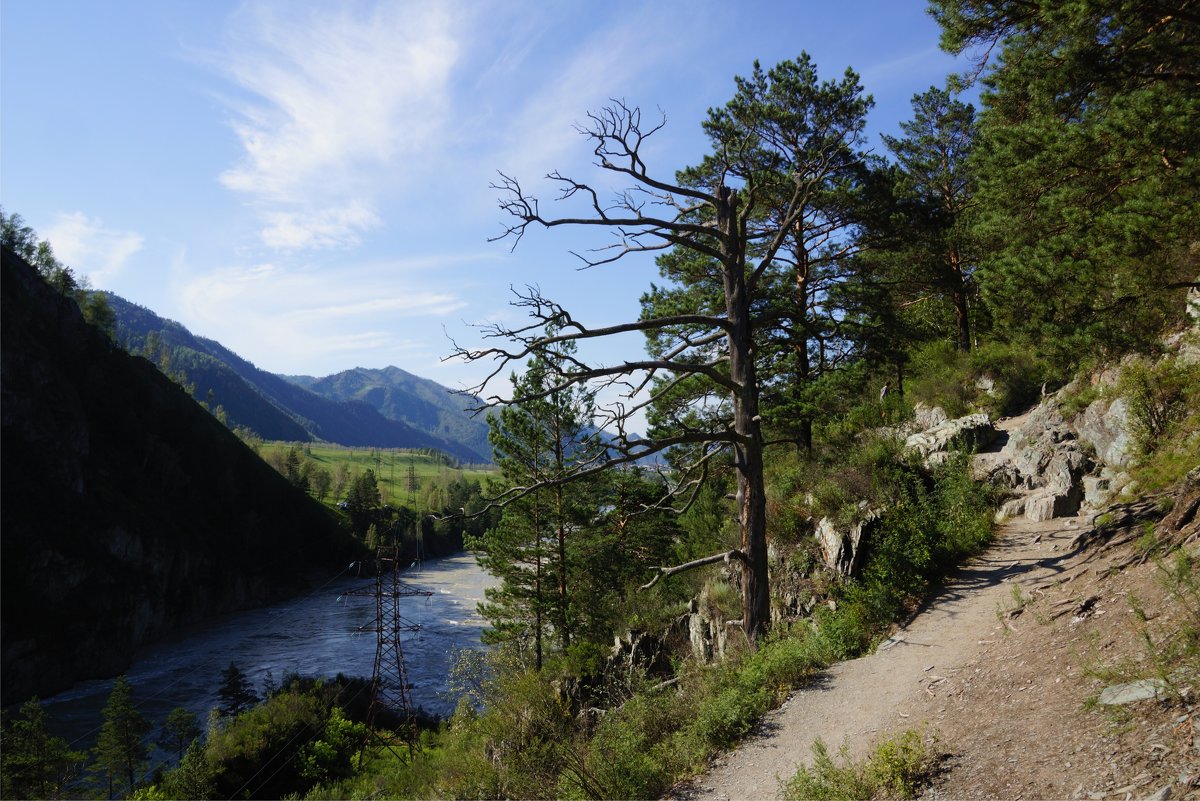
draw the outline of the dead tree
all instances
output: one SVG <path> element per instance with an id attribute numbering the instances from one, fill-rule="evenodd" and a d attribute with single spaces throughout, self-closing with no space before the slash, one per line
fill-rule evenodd
<path id="1" fill-rule="evenodd" d="M 478 348 L 454 347 L 453 357 L 494 363 L 484 380 L 469 390 L 489 406 L 526 400 L 487 393 L 494 379 L 529 357 L 549 354 L 566 342 L 581 342 L 639 331 L 659 342 L 654 355 L 610 364 L 593 364 L 579 356 L 563 360 L 548 392 L 579 385 L 608 390 L 619 399 L 597 405 L 598 425 L 614 437 L 593 461 L 575 466 L 569 474 L 546 477 L 545 483 L 566 482 L 671 450 L 689 452 L 688 464 L 677 468 L 662 503 L 688 504 L 717 458 L 730 458 L 736 474 L 740 548 L 676 567 L 658 567 L 659 578 L 721 560 L 737 562 L 742 568 L 743 628 L 752 643 L 767 629 L 770 617 L 764 477 L 764 437 L 759 406 L 761 384 L 756 362 L 757 336 L 767 326 L 779 326 L 779 319 L 763 319 L 770 270 L 806 212 L 807 185 L 794 174 L 786 137 L 777 135 L 778 118 L 767 114 L 738 128 L 737 135 L 723 135 L 714 126 L 706 126 L 715 151 L 700 165 L 669 182 L 650 175 L 642 158 L 643 145 L 664 123 L 663 119 L 644 129 L 641 110 L 618 101 L 588 116 L 589 123 L 579 130 L 591 143 L 597 167 L 630 183 L 606 200 L 590 185 L 554 171 L 546 177 L 561 188 L 557 199 L 580 211 L 579 215 L 549 216 L 513 176 L 499 175 L 500 208 L 512 217 L 495 239 L 512 239 L 514 248 L 531 227 L 599 227 L 616 235 L 612 244 L 576 254 L 586 268 L 611 264 L 630 254 L 684 250 L 704 261 L 711 303 L 693 313 L 654 316 L 602 328 L 590 328 L 532 287 L 518 293 L 514 305 L 525 309 L 529 319 L 525 326 L 487 325 L 482 332 L 488 343 Z M 628 435 L 627 424 L 633 415 L 667 398 L 686 382 L 699 383 L 721 398 L 720 404 L 662 434 L 641 440 Z M 536 490 L 532 487 L 513 487 L 493 502 L 499 504 Z"/>

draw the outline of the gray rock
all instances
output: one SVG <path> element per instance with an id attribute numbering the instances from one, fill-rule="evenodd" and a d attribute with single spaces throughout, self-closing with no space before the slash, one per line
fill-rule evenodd
<path id="1" fill-rule="evenodd" d="M 867 509 L 864 502 L 860 505 L 861 519 L 851 525 L 844 531 L 839 531 L 834 521 L 826 516 L 818 522 L 814 535 L 820 545 L 823 562 L 829 569 L 847 577 L 855 575 L 859 566 L 860 546 L 863 538 L 878 524 L 879 510 Z"/>
<path id="2" fill-rule="evenodd" d="M 1119 468 L 1128 466 L 1132 459 L 1132 440 L 1129 428 L 1128 405 L 1124 398 L 1108 399 L 1102 398 L 1093 402 L 1075 421 L 1075 427 L 1080 439 L 1093 447 L 1098 459 L 1107 465 Z"/>
<path id="3" fill-rule="evenodd" d="M 1046 443 L 1032 443 L 1027 446 L 1018 449 L 1012 461 L 1012 465 L 1020 478 L 1020 485 L 1029 488 L 1039 487 L 1044 484 L 1043 476 L 1054 455 L 1053 447 Z"/>
<path id="4" fill-rule="evenodd" d="M 1137 681 L 1110 686 L 1105 688 L 1099 696 L 1098 703 L 1102 705 L 1123 705 L 1143 700 L 1155 698 L 1161 693 L 1165 691 L 1166 685 L 1161 679 L 1145 679 Z"/>
<path id="5" fill-rule="evenodd" d="M 1170 801 L 1173 783 L 1169 783 L 1152 794 L 1145 797 L 1142 801 Z"/>
<path id="6" fill-rule="evenodd" d="M 646 675 L 658 678 L 666 678 L 672 676 L 673 672 L 669 657 L 662 640 L 655 636 L 638 630 L 630 630 L 624 635 L 617 635 L 605 665 L 604 675 L 623 678 L 628 682 L 638 675 Z"/>
<path id="7" fill-rule="evenodd" d="M 914 405 L 914 416 L 912 421 L 913 431 L 924 431 L 935 427 L 947 421 L 948 417 L 945 411 L 940 407 L 929 407 L 919 402 Z"/>
<path id="8" fill-rule="evenodd" d="M 1106 503 L 1112 495 L 1112 479 L 1101 476 L 1085 476 L 1082 480 L 1085 504 L 1093 508 L 1100 508 Z"/>
<path id="9" fill-rule="evenodd" d="M 1050 490 L 1040 490 L 1029 495 L 1025 500 L 1025 517 L 1032 521 L 1044 521 L 1060 517 L 1072 516 L 1078 512 L 1082 501 L 1082 490 L 1061 493 Z"/>
<path id="10" fill-rule="evenodd" d="M 997 522 L 1016 517 L 1025 513 L 1026 508 L 1027 498 L 1023 497 L 1019 497 L 1007 501 L 1002 504 L 996 515 Z"/>
<path id="11" fill-rule="evenodd" d="M 952 449 L 977 449 L 991 443 L 996 438 L 996 430 L 987 415 L 983 413 L 977 413 L 941 423 L 927 430 L 909 436 L 905 442 L 905 447 L 926 458 L 935 453 Z"/>
<path id="12" fill-rule="evenodd" d="M 1064 495 L 1079 494 L 1082 501 L 1082 493 L 1079 487 L 1081 478 L 1091 467 L 1090 461 L 1074 442 L 1055 450 L 1043 474 L 1043 483 L 1046 488 Z"/>

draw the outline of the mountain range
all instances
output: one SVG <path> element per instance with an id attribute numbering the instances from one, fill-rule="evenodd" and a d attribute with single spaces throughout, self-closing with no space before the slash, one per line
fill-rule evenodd
<path id="1" fill-rule="evenodd" d="M 187 328 L 111 293 L 104 293 L 115 318 L 115 337 L 129 352 L 147 357 L 192 392 L 193 397 L 224 417 L 231 428 L 244 427 L 266 440 L 325 441 L 348 446 L 439 450 L 467 463 L 491 462 L 487 421 L 467 411 L 474 401 L 432 381 L 391 366 L 381 369 L 356 368 L 325 377 L 276 375 L 260 369 L 216 341 L 192 334 Z"/>

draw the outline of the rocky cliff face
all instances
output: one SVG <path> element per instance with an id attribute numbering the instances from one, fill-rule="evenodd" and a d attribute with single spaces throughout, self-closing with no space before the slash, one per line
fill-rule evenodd
<path id="1" fill-rule="evenodd" d="M 127 668 L 136 647 L 205 617 L 281 598 L 304 587 L 308 577 L 334 575 L 355 554 L 353 543 L 317 503 L 295 489 L 148 362 L 128 355 L 83 321 L 76 304 L 47 286 L 26 263 L 5 249 L 0 314 L 0 415 L 2 419 L 2 565 L 0 636 L 4 704 L 60 691 L 79 679 L 111 676 Z"/>

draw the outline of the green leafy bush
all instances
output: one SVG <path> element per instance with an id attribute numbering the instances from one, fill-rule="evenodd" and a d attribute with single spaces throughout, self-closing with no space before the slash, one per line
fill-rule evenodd
<path id="1" fill-rule="evenodd" d="M 837 762 L 830 756 L 827 746 L 818 738 L 812 748 L 814 758 L 812 768 L 801 767 L 794 776 L 782 785 L 779 796 L 786 801 L 798 801 L 810 799 L 821 801 L 857 801 L 863 799 L 911 799 L 916 797 L 936 766 L 938 757 L 917 731 L 909 730 L 898 737 L 879 744 L 867 758 L 860 762 L 851 761 L 843 748 Z"/>
<path id="2" fill-rule="evenodd" d="M 909 362 L 910 376 L 906 388 L 911 397 L 928 405 L 942 407 L 951 418 L 967 414 L 979 393 L 973 381 L 968 379 L 969 369 L 969 355 L 957 350 L 951 342 L 935 341 L 920 348 L 912 354 Z"/>
<path id="3" fill-rule="evenodd" d="M 1116 391 L 1128 400 L 1131 426 L 1135 441 L 1142 453 L 1150 453 L 1177 431 L 1180 425 L 1200 404 L 1200 365 L 1188 363 L 1176 356 L 1153 362 L 1143 359 L 1134 360 L 1122 370 Z"/>
<path id="4" fill-rule="evenodd" d="M 979 398 L 979 403 L 995 416 L 1011 415 L 1037 402 L 1043 382 L 1054 382 L 1054 376 L 1049 363 L 1040 359 L 1030 348 L 1005 342 L 988 342 L 978 346 L 971 352 L 968 360 L 969 376 L 973 379 L 990 378 L 994 383 L 991 393 L 984 393 Z"/>

